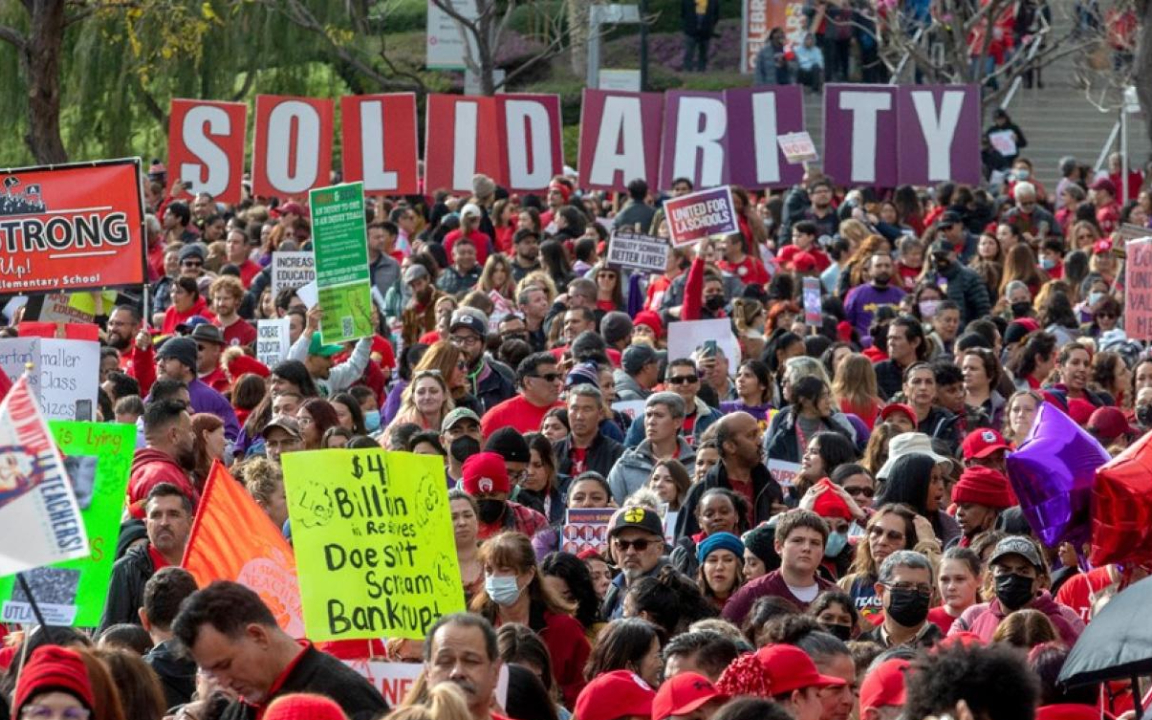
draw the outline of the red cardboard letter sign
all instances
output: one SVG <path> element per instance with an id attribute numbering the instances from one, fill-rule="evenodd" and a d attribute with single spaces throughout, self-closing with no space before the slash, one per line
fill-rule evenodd
<path id="1" fill-rule="evenodd" d="M 256 196 L 277 196 L 281 198 L 301 196 L 312 188 L 326 186 L 331 183 L 331 145 L 333 129 L 333 101 L 324 99 L 261 95 L 256 99 L 256 121 L 253 157 L 253 191 Z"/>
<path id="2" fill-rule="evenodd" d="M 383 95 L 345 96 L 341 98 L 342 120 L 343 173 L 345 182 L 364 181 L 364 192 L 397 195 L 417 194 L 418 190 L 417 164 L 418 150 L 415 95 L 410 93 Z"/>
<path id="3" fill-rule="evenodd" d="M 472 177 L 478 173 L 488 175 L 498 184 L 505 184 L 501 169 L 502 150 L 496 119 L 496 99 L 491 97 L 470 97 L 432 94 L 428 96 L 426 106 L 425 169 L 425 192 L 431 192 L 442 188 L 457 192 L 472 192 Z"/>
<path id="4" fill-rule="evenodd" d="M 182 180 L 188 191 L 180 194 L 183 198 L 196 193 L 206 192 L 218 201 L 235 204 L 241 202 L 241 183 L 243 171 L 247 108 L 246 104 L 194 100 L 172 99 L 170 110 L 168 170 L 173 181 Z"/>
<path id="5" fill-rule="evenodd" d="M 559 95 L 524 95 L 496 95 L 496 116 L 499 127 L 499 136 L 506 152 L 502 156 L 503 174 L 511 192 L 538 192 L 546 190 L 552 177 L 563 173 L 563 157 Z"/>

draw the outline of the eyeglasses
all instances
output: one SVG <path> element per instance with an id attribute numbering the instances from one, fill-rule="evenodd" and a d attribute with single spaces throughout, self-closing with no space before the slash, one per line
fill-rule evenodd
<path id="1" fill-rule="evenodd" d="M 875 490 L 867 487 L 850 487 L 852 488 L 844 487 L 845 491 L 852 496 L 861 496 L 869 498 L 873 498 L 875 494 Z"/>
<path id="2" fill-rule="evenodd" d="M 932 593 L 932 586 L 928 584 L 896 583 L 883 583 L 884 586 L 893 591 L 912 591 L 924 597 L 929 597 Z"/>
<path id="3" fill-rule="evenodd" d="M 87 720 L 91 715 L 91 711 L 81 707 L 73 707 L 58 709 L 43 705 L 31 704 L 23 706 L 20 717 L 29 720 L 54 720 L 58 718 L 64 720 Z"/>
<path id="4" fill-rule="evenodd" d="M 552 372 L 554 373 L 548 373 L 532 375 L 528 376 L 536 378 L 543 379 L 550 383 L 554 383 L 561 379 L 562 379 L 562 375 L 559 373 Z"/>
<path id="5" fill-rule="evenodd" d="M 203 265 L 202 261 L 190 260 L 181 261 L 181 266 L 186 267 L 202 267 Z"/>
<path id="6" fill-rule="evenodd" d="M 1117 314 L 1109 312 L 1097 312 L 1094 317 L 1101 319 L 1113 319 L 1117 318 Z"/>
<path id="7" fill-rule="evenodd" d="M 451 335 L 449 339 L 453 345 L 462 346 L 469 346 L 478 344 L 482 341 L 479 337 L 469 336 L 463 336 Z"/>
<path id="8" fill-rule="evenodd" d="M 682 385 L 695 383 L 699 381 L 699 377 L 696 375 L 689 376 L 683 375 L 681 376 L 672 376 L 668 378 L 667 382 L 672 385 Z"/>
<path id="9" fill-rule="evenodd" d="M 894 542 L 902 541 L 906 538 L 904 534 L 893 530 L 885 530 L 884 528 L 877 526 L 868 529 L 868 534 L 870 538 L 884 538 Z"/>
<path id="10" fill-rule="evenodd" d="M 621 552 L 627 552 L 629 548 L 633 548 L 638 552 L 645 552 L 653 542 L 647 539 L 625 540 L 616 537 L 614 541 L 616 548 Z"/>

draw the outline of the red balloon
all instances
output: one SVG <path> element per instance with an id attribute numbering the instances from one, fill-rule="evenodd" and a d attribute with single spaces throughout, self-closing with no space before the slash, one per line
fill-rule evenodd
<path id="1" fill-rule="evenodd" d="M 1093 492 L 1093 515 L 1090 559 L 1093 565 L 1099 566 L 1109 563 L 1128 563 L 1137 564 L 1152 561 L 1152 433 L 1147 433 L 1124 451 L 1099 469 Z"/>

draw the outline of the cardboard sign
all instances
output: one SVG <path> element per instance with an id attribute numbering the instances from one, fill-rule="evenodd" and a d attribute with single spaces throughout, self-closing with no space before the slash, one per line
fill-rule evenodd
<path id="1" fill-rule="evenodd" d="M 297 289 L 311 282 L 316 279 L 315 256 L 311 251 L 278 251 L 272 253 L 271 290 L 273 298 L 277 297 L 281 291 L 287 288 Z"/>
<path id="2" fill-rule="evenodd" d="M 608 543 L 608 525 L 615 510 L 614 508 L 568 508 L 566 522 L 562 530 L 561 552 L 577 554 L 588 548 L 602 554 L 606 554 Z"/>
<path id="3" fill-rule="evenodd" d="M 357 672 L 379 691 L 390 707 L 395 708 L 400 707 L 408 692 L 424 670 L 424 663 L 402 662 L 392 662 L 377 660 L 364 659 L 360 660 L 344 660 L 345 664 Z"/>
<path id="4" fill-rule="evenodd" d="M 790 133 L 778 136 L 777 141 L 788 162 L 794 164 L 815 161 L 819 159 L 819 155 L 809 133 L 805 131 L 803 132 Z"/>
<path id="5" fill-rule="evenodd" d="M 309 194 L 316 261 L 316 278 L 319 300 L 324 313 L 321 322 L 321 337 L 325 344 L 338 344 L 373 335 L 372 322 L 371 280 L 368 259 L 365 207 L 362 182 L 315 189 Z"/>
<path id="6" fill-rule="evenodd" d="M 49 426 L 60 453 L 83 520 L 90 551 L 83 557 L 38 568 L 25 573 L 25 578 L 47 622 L 52 625 L 83 627 L 98 627 L 105 606 L 125 500 L 136 430 L 134 426 L 125 424 L 51 421 Z M 0 579 L 0 622 L 26 624 L 36 623 L 30 603 L 11 575 Z"/>
<path id="7" fill-rule="evenodd" d="M 726 186 L 696 192 L 666 200 L 664 204 L 672 244 L 677 247 L 699 241 L 704 238 L 716 235 L 724 235 L 739 232 L 739 228 L 730 187 Z"/>
<path id="8" fill-rule="evenodd" d="M 805 324 L 816 328 L 822 324 L 821 287 L 819 278 L 813 277 L 803 277 L 803 283 L 802 294 L 805 318 Z"/>
<path id="9" fill-rule="evenodd" d="M 258 360 L 267 367 L 271 368 L 283 361 L 287 356 L 290 346 L 290 319 L 286 317 L 281 319 L 257 320 L 257 334 L 256 355 Z"/>
<path id="10" fill-rule="evenodd" d="M 0 245 L 5 249 L 0 258 L 0 294 L 106 288 L 117 285 L 139 285 L 145 282 L 142 191 L 139 159 L 47 167 L 0 170 Z"/>
<path id="11" fill-rule="evenodd" d="M 365 639 L 385 636 L 423 639 L 429 627 L 442 615 L 464 610 L 464 595 L 456 552 L 442 461 L 439 457 L 373 449 L 308 451 L 283 454 L 282 463 L 307 635 L 312 640 Z"/>
<path id="12" fill-rule="evenodd" d="M 615 401 L 611 406 L 614 411 L 622 413 L 630 422 L 636 418 L 643 415 L 646 404 L 645 400 L 627 400 L 625 401 Z"/>
<path id="13" fill-rule="evenodd" d="M 682 358 L 692 358 L 694 352 L 709 340 L 715 340 L 727 359 L 729 367 L 729 374 L 734 376 L 741 357 L 738 341 L 731 329 L 731 321 L 726 318 L 672 322 L 668 327 L 667 357 L 669 361 Z"/>
<path id="14" fill-rule="evenodd" d="M 613 233 L 608 247 L 607 262 L 610 266 L 633 269 L 653 273 L 662 273 L 666 271 L 668 255 L 671 249 L 667 240 L 659 237 L 640 234 L 625 230 L 618 230 Z"/>
<path id="15" fill-rule="evenodd" d="M 1141 239 L 1129 241 L 1126 246 L 1124 330 L 1130 340 L 1143 341 L 1152 340 L 1152 236 Z"/>
<path id="16" fill-rule="evenodd" d="M 330 181 L 333 132 L 334 103 L 330 99 L 261 95 L 256 97 L 256 117 L 252 163 L 253 194 L 259 197 L 274 196 L 284 198 L 299 196 Z"/>
<path id="17" fill-rule="evenodd" d="M 25 377 L 20 377 L 0 404 L 0 552 L 0 576 L 6 576 L 60 562 L 88 556 L 90 551 L 84 522 L 63 461 Z"/>
<path id="18" fill-rule="evenodd" d="M 76 340 L 23 337 L 0 340 L 0 367 L 14 382 L 28 370 L 30 390 L 37 399 L 46 418 L 56 420 L 91 420 L 94 416 L 100 376 L 91 369 L 99 366 L 100 349 L 99 342 Z"/>
<path id="19" fill-rule="evenodd" d="M 418 190 L 418 144 L 415 94 L 410 93 L 346 96 L 341 98 L 343 178 L 345 182 L 363 181 L 365 192 L 398 195 L 416 194 Z M 429 15 L 434 6 L 429 3 Z"/>
<path id="20" fill-rule="evenodd" d="M 782 488 L 787 488 L 794 485 L 796 476 L 801 472 L 802 468 L 801 463 L 793 463 L 769 458 L 767 464 L 767 468 L 773 478 L 779 483 Z"/>
<path id="21" fill-rule="evenodd" d="M 206 192 L 219 202 L 238 204 L 242 199 L 242 181 L 244 170 L 246 127 L 248 108 L 246 103 L 221 102 L 187 99 L 172 99 L 170 106 L 168 166 L 171 186 L 178 180 L 182 182 L 184 190 L 175 196 L 179 199 L 188 200 L 201 192 Z"/>
<path id="22" fill-rule="evenodd" d="M 426 67 L 430 69 L 453 70 L 462 70 L 466 68 L 465 58 L 472 41 L 471 36 L 461 28 L 456 20 L 432 2 L 428 2 L 426 17 Z M 479 15 L 476 0 L 448 0 L 453 9 L 462 16 L 474 21 Z"/>

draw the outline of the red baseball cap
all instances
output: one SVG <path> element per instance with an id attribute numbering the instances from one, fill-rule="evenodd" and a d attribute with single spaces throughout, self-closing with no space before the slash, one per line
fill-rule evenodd
<path id="1" fill-rule="evenodd" d="M 1093 246 L 1093 250 L 1094 254 L 1106 254 L 1112 251 L 1112 243 L 1110 239 L 1102 239 L 1095 242 Z"/>
<path id="2" fill-rule="evenodd" d="M 1111 406 L 1104 406 L 1094 410 L 1088 420 L 1085 428 L 1103 441 L 1111 442 L 1123 435 L 1135 436 L 1141 434 L 1141 431 L 1131 426 L 1121 409 Z"/>
<path id="3" fill-rule="evenodd" d="M 685 672 L 676 675 L 664 682 L 656 693 L 652 706 L 652 720 L 663 720 L 674 715 L 688 715 L 713 699 L 717 699 L 723 702 L 729 699 L 728 695 L 719 691 L 709 679 L 697 673 Z"/>
<path id="4" fill-rule="evenodd" d="M 809 656 L 802 650 L 795 646 L 779 644 L 766 646 L 757 651 L 756 655 L 767 677 L 772 694 L 776 696 L 809 687 L 839 687 L 848 684 L 843 679 L 821 674 Z"/>
<path id="5" fill-rule="evenodd" d="M 963 439 L 962 448 L 964 460 L 979 459 L 985 458 L 1000 450 L 1008 450 L 1012 447 L 1006 442 L 1001 433 L 993 429 L 981 428 L 970 433 Z"/>
<path id="6" fill-rule="evenodd" d="M 613 720 L 633 715 L 647 717 L 651 715 L 656 694 L 646 682 L 636 674 L 626 670 L 616 670 L 597 676 L 582 689 L 577 698 L 573 714 L 580 720 Z"/>
<path id="7" fill-rule="evenodd" d="M 308 210 L 302 205 L 295 201 L 289 201 L 271 209 L 270 214 L 274 217 L 280 217 L 286 214 L 293 214 L 302 217 L 308 217 Z"/>
<path id="8" fill-rule="evenodd" d="M 802 251 L 795 254 L 792 258 L 791 263 L 792 269 L 798 272 L 809 272 L 815 270 L 817 266 L 817 262 L 814 255 L 805 251 Z"/>
<path id="9" fill-rule="evenodd" d="M 911 663 L 905 659 L 894 658 L 883 662 L 870 671 L 860 685 L 859 700 L 861 715 L 865 709 L 876 709 L 887 706 L 903 706 L 906 698 L 906 679 Z"/>
<path id="10" fill-rule="evenodd" d="M 511 491 L 511 486 L 504 458 L 495 452 L 482 452 L 471 456 L 462 465 L 462 489 L 468 494 L 474 496 L 483 493 L 507 493 Z"/>
<path id="11" fill-rule="evenodd" d="M 912 420 L 913 424 L 917 424 L 917 416 L 914 409 L 909 405 L 902 403 L 890 403 L 881 409 L 880 416 L 882 420 L 887 420 L 893 414 L 897 412 L 903 412 Z"/>

